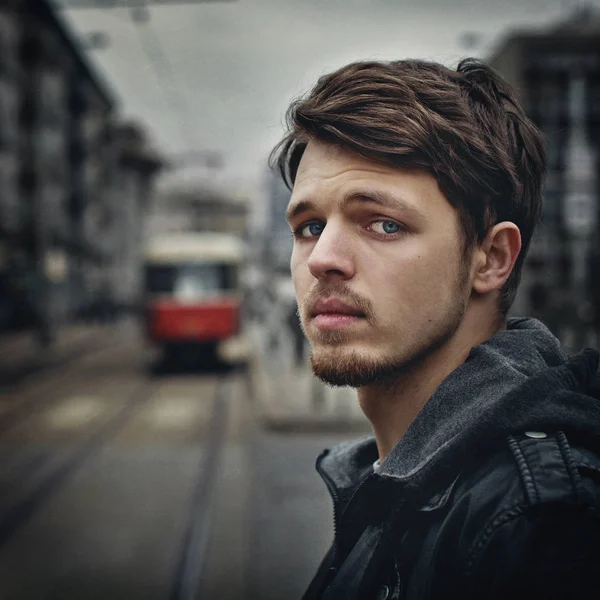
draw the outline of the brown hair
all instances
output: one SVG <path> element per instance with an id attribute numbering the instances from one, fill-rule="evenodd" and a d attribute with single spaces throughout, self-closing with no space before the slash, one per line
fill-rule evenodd
<path id="1" fill-rule="evenodd" d="M 433 175 L 450 203 L 457 209 L 464 235 L 465 251 L 484 239 L 489 228 L 499 221 L 512 221 L 519 227 L 522 238 L 522 248 L 512 273 L 501 291 L 499 311 L 505 317 L 515 297 L 525 256 L 542 208 L 541 188 L 546 162 L 542 134 L 526 116 L 512 89 L 491 67 L 476 59 L 463 59 L 454 70 L 436 63 L 418 60 L 383 62 L 356 62 L 322 77 L 308 96 L 293 102 L 287 112 L 288 133 L 271 153 L 271 164 L 278 167 L 288 186 L 293 186 L 300 159 L 310 138 L 337 145 L 356 152 L 366 158 L 393 166 L 424 169 Z"/>

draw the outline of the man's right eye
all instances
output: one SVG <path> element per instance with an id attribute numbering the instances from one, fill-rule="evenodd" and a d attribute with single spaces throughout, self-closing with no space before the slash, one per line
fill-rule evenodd
<path id="1" fill-rule="evenodd" d="M 296 237 L 305 239 L 317 236 L 321 234 L 324 228 L 324 224 L 319 222 L 311 222 L 303 225 L 299 227 L 296 231 Z"/>

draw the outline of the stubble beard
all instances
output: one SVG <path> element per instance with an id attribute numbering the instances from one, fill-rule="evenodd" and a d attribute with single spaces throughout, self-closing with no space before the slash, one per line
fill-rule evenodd
<path id="1" fill-rule="evenodd" d="M 468 282 L 468 275 L 462 268 L 456 284 L 456 293 L 452 295 L 456 302 L 446 308 L 443 316 L 424 328 L 415 328 L 418 338 L 409 340 L 399 339 L 404 347 L 404 351 L 396 355 L 382 356 L 372 356 L 365 352 L 345 349 L 345 344 L 351 341 L 351 335 L 344 331 L 320 331 L 313 347 L 310 359 L 314 375 L 324 382 L 332 386 L 359 388 L 370 385 L 387 385 L 418 367 L 424 360 L 450 340 L 459 327 L 463 319 L 467 304 L 466 286 Z M 331 295 L 356 303 L 356 295 L 336 285 L 329 288 Z M 361 307 L 366 314 L 367 321 L 374 327 L 379 326 L 368 301 L 361 299 Z M 303 314 L 302 322 L 309 318 L 308 314 Z M 316 296 L 319 290 L 314 290 Z"/>

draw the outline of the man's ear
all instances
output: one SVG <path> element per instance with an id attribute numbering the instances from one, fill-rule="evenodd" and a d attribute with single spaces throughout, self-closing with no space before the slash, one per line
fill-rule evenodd
<path id="1" fill-rule="evenodd" d="M 516 224 L 507 221 L 496 224 L 490 230 L 476 253 L 478 259 L 473 281 L 473 290 L 481 294 L 502 288 L 511 273 L 522 246 L 520 231 Z"/>

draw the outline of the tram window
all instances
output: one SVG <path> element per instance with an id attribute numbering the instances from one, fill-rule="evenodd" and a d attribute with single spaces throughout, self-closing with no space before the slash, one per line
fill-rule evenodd
<path id="1" fill-rule="evenodd" d="M 174 291 L 174 295 L 178 298 L 184 300 L 193 300 L 202 298 L 221 289 L 219 274 L 218 268 L 214 265 L 206 265 L 184 265 L 180 267 Z"/>
<path id="2" fill-rule="evenodd" d="M 222 291 L 236 290 L 237 284 L 237 270 L 234 265 L 209 263 L 198 263 L 194 264 L 185 264 L 174 266 L 153 265 L 146 268 L 146 288 L 149 293 L 160 294 L 171 294 L 183 300 L 194 300 L 213 295 Z"/>
<path id="3" fill-rule="evenodd" d="M 236 266 L 230 265 L 220 265 L 222 280 L 223 289 L 228 290 L 235 290 L 238 286 L 238 270 Z"/>
<path id="4" fill-rule="evenodd" d="M 216 264 L 198 264 L 194 265 L 185 265 L 180 268 L 174 292 L 176 296 L 188 299 L 200 298 L 206 296 L 226 290 L 230 290 L 235 288 L 234 268 L 230 265 Z"/>
<path id="5" fill-rule="evenodd" d="M 177 275 L 177 267 L 170 265 L 152 265 L 145 268 L 145 283 L 146 291 L 150 293 L 172 293 L 174 288 Z"/>

